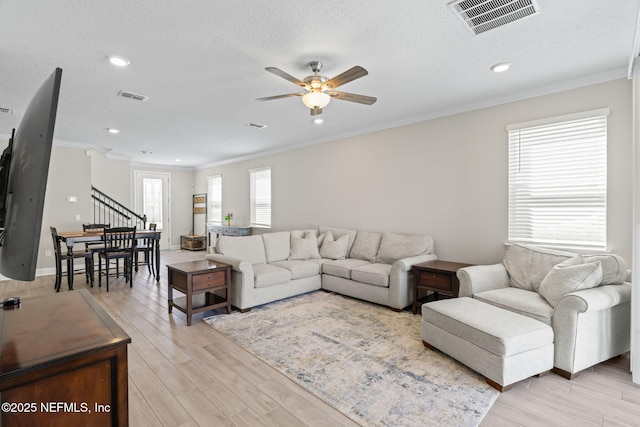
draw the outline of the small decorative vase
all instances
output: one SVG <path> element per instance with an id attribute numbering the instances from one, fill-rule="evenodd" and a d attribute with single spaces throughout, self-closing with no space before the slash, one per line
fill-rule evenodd
<path id="1" fill-rule="evenodd" d="M 227 225 L 230 226 L 231 226 L 231 220 L 227 220 Z"/>

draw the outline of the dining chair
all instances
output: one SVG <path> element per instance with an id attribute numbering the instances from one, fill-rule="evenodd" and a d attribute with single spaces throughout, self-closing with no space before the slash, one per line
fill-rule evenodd
<path id="1" fill-rule="evenodd" d="M 103 274 L 106 279 L 106 290 L 109 291 L 110 264 L 115 261 L 117 266 L 120 259 L 124 260 L 124 271 L 125 283 L 129 282 L 132 288 L 132 280 L 133 260 L 136 243 L 136 226 L 132 227 L 127 227 L 105 228 L 103 232 L 103 248 L 98 252 L 99 264 L 99 284 L 100 288 Z M 102 271 L 102 261 L 105 260 L 105 272 Z M 116 277 L 120 274 L 116 269 Z"/>
<path id="2" fill-rule="evenodd" d="M 87 281 L 93 288 L 94 278 L 94 268 L 92 260 L 92 253 L 85 251 L 74 251 L 72 256 L 70 257 L 66 250 L 62 250 L 60 237 L 55 227 L 51 226 L 50 230 L 52 238 L 54 250 L 54 258 L 56 269 L 56 278 L 54 286 L 56 292 L 59 292 L 61 285 L 63 274 L 62 262 L 66 260 L 67 266 L 67 274 L 68 282 L 70 282 L 70 275 L 84 273 Z M 82 258 L 85 262 L 84 268 L 75 269 L 73 260 Z"/>
<path id="3" fill-rule="evenodd" d="M 146 237 L 138 240 L 135 249 L 135 259 L 134 257 L 135 270 L 137 273 L 139 265 L 147 265 L 149 273 L 153 272 L 154 247 L 154 243 L 155 239 L 150 237 Z M 150 223 L 148 229 L 151 231 L 156 231 L 158 225 L 154 223 Z M 139 256 L 141 253 L 144 254 L 144 261 L 139 261 Z"/>
<path id="4" fill-rule="evenodd" d="M 102 233 L 105 228 L 110 228 L 112 224 L 108 223 L 103 224 L 83 224 L 83 231 L 87 232 L 88 231 L 98 232 Z M 96 252 L 97 252 L 105 246 L 102 242 L 88 242 L 84 244 L 87 252 L 92 252 L 92 259 Z"/>

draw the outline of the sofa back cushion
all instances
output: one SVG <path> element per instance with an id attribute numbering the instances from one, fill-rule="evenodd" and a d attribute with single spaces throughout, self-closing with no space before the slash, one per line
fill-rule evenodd
<path id="1" fill-rule="evenodd" d="M 363 231 L 358 231 L 349 256 L 351 258 L 365 260 L 374 263 L 379 249 L 382 238 L 382 233 Z"/>
<path id="2" fill-rule="evenodd" d="M 253 236 L 243 236 L 239 237 L 229 236 L 222 236 L 218 239 L 216 247 L 218 253 L 235 258 L 244 260 L 252 264 L 259 264 L 266 263 L 266 257 L 262 235 L 255 235 Z"/>
<path id="3" fill-rule="evenodd" d="M 625 282 L 627 278 L 627 268 L 625 260 L 620 256 L 613 254 L 591 254 L 582 256 L 584 263 L 591 262 L 600 262 L 602 267 L 602 280 L 601 285 L 618 284 Z"/>
<path id="4" fill-rule="evenodd" d="M 510 278 L 510 286 L 526 290 L 538 292 L 541 282 L 551 270 L 554 266 L 575 256 L 577 254 L 520 244 L 507 244 L 503 261 Z"/>
<path id="5" fill-rule="evenodd" d="M 285 260 L 287 259 L 290 253 L 290 232 L 287 231 L 283 232 L 266 233 L 262 235 L 264 243 L 267 264 L 268 263 Z"/>
<path id="6" fill-rule="evenodd" d="M 429 236 L 425 235 L 409 235 L 390 233 L 384 233 L 381 242 L 377 257 L 377 262 L 388 264 L 392 264 L 396 261 L 402 259 L 423 254 L 433 253 L 434 249 L 433 239 Z"/>

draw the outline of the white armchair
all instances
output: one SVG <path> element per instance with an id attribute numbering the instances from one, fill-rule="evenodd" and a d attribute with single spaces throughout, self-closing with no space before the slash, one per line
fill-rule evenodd
<path id="1" fill-rule="evenodd" d="M 526 275 L 542 277 L 542 282 L 550 274 L 549 265 L 554 270 L 560 269 L 559 263 L 573 258 L 577 254 L 563 253 L 514 244 L 506 253 L 504 262 L 499 264 L 474 266 L 461 269 L 457 273 L 460 283 L 460 296 L 472 297 L 491 304 L 544 322 L 552 326 L 554 333 L 554 371 L 566 378 L 571 379 L 579 372 L 591 366 L 629 351 L 630 345 L 630 300 L 631 292 L 630 275 L 622 259 L 613 255 L 600 255 L 596 257 L 584 257 L 584 263 L 595 261 L 604 270 L 596 287 L 581 289 L 578 284 L 575 290 L 559 296 L 555 307 L 539 292 L 541 281 L 530 281 L 531 289 L 527 289 L 514 275 Z"/>

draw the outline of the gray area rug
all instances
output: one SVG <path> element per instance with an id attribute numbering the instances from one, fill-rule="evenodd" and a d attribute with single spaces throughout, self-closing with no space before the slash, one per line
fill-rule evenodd
<path id="1" fill-rule="evenodd" d="M 318 291 L 258 307 L 247 313 L 223 314 L 206 318 L 207 323 L 309 391 L 359 423 L 368 426 L 477 426 L 500 393 L 487 385 L 479 375 L 445 355 L 425 349 L 420 337 L 420 316 L 406 312 L 396 313 L 388 308 L 338 295 Z"/>

